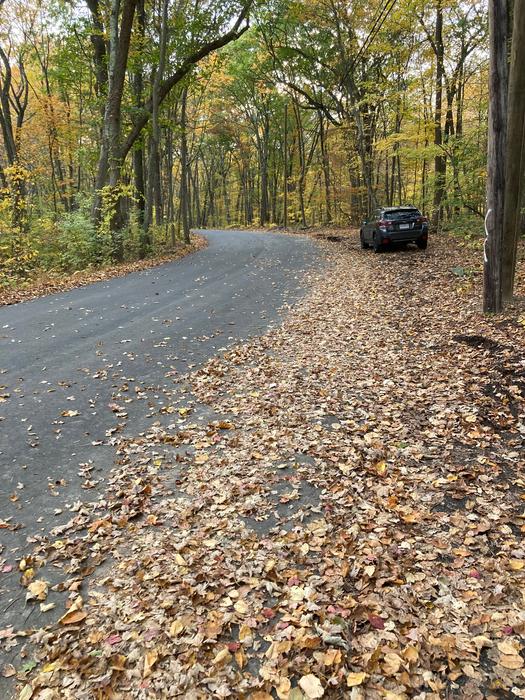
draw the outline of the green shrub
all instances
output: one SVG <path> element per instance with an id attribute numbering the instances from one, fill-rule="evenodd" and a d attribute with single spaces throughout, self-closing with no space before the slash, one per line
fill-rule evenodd
<path id="1" fill-rule="evenodd" d="M 58 264 L 61 269 L 65 271 L 81 270 L 91 266 L 102 265 L 110 260 L 111 248 L 111 242 L 106 235 L 96 230 L 94 224 L 85 212 L 79 210 L 64 215 L 57 224 L 59 253 Z"/>

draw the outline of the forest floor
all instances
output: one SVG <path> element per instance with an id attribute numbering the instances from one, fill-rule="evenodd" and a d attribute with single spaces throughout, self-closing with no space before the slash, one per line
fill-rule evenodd
<path id="1" fill-rule="evenodd" d="M 141 260 L 74 272 L 44 271 L 36 270 L 26 278 L 14 278 L 0 275 L 0 306 L 9 305 L 54 293 L 62 292 L 89 284 L 125 275 L 179 259 L 206 246 L 206 239 L 198 234 L 192 234 L 190 245 L 179 243 L 173 251 L 155 255 Z"/>
<path id="2" fill-rule="evenodd" d="M 104 513 L 79 508 L 74 532 L 65 532 L 47 551 L 57 566 L 70 563 L 69 606 L 57 625 L 33 633 L 30 665 L 18 675 L 21 698 L 248 698 L 252 700 L 334 698 L 401 700 L 405 698 L 525 698 L 525 414 L 525 307 L 518 304 L 501 316 L 489 318 L 481 314 L 480 250 L 451 237 L 433 238 L 428 251 L 406 250 L 377 255 L 359 249 L 356 232 L 325 243 L 327 266 L 309 274 L 310 291 L 276 330 L 226 351 L 183 379 L 194 397 L 185 408 L 173 409 L 174 424 L 120 442 L 120 457 L 110 477 Z M 36 578 L 29 585 L 29 594 L 45 606 L 46 584 Z M 520 261 L 521 296 L 525 291 L 525 265 Z M 18 674 L 7 666 L 3 675 Z"/>

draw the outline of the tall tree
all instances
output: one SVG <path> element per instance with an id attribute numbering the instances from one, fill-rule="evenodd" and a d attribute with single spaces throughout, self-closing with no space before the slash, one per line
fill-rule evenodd
<path id="1" fill-rule="evenodd" d="M 508 17 L 507 0 L 489 0 L 489 37 L 490 59 L 489 92 L 490 98 L 488 127 L 487 194 L 486 236 L 484 252 L 484 296 L 483 301 L 484 311 L 496 313 L 501 310 L 502 298 L 501 278 L 502 270 L 502 250 L 505 194 L 505 164 L 507 143 L 506 139 L 507 95 L 508 82 L 507 39 Z"/>
<path id="2" fill-rule="evenodd" d="M 512 38 L 508 98 L 507 141 L 505 181 L 505 207 L 502 244 L 502 295 L 504 302 L 512 299 L 514 288 L 517 251 L 525 192 L 524 182 L 525 176 L 525 13 L 525 0 L 514 0 Z"/>

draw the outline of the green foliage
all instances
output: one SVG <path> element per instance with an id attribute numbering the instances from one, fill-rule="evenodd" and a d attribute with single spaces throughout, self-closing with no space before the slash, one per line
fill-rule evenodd
<path id="1" fill-rule="evenodd" d="M 83 211 L 75 211 L 64 216 L 57 225 L 59 250 L 58 265 L 63 271 L 74 271 L 82 269 L 109 261 L 109 248 L 97 233 L 91 220 Z"/>
<path id="2" fill-rule="evenodd" d="M 3 274 L 22 277 L 27 275 L 36 262 L 37 253 L 34 247 L 34 243 L 29 234 L 29 219 L 27 197 L 26 193 L 30 178 L 30 172 L 18 162 L 13 165 L 3 169 L 6 186 L 1 192 L 2 196 L 0 203 L 0 225 L 1 229 L 0 246 L 0 269 Z"/>
<path id="3" fill-rule="evenodd" d="M 443 226 L 443 230 L 470 241 L 476 241 L 483 240 L 484 236 L 484 229 L 483 218 L 474 214 L 462 212 L 463 213 L 458 214 L 450 221 L 446 222 Z"/>

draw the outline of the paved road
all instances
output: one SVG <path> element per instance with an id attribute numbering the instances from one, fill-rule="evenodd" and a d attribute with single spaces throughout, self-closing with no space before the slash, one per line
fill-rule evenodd
<path id="1" fill-rule="evenodd" d="M 38 608 L 24 605 L 24 592 L 18 584 L 18 559 L 29 550 L 27 538 L 43 535 L 72 516 L 65 506 L 79 500 L 94 500 L 104 487 L 104 476 L 113 463 L 113 448 L 105 444 L 114 427 L 136 434 L 158 418 L 158 403 L 162 403 L 162 389 L 173 384 L 170 373 L 185 373 L 216 354 L 219 349 L 247 336 L 261 333 L 279 318 L 279 308 L 301 295 L 301 272 L 321 259 L 319 251 L 310 239 L 263 233 L 208 231 L 209 247 L 180 261 L 124 277 L 0 309 L 0 520 L 20 528 L 13 531 L 0 524 L 0 629 L 12 624 L 18 629 L 37 624 Z M 86 491 L 86 478 L 94 486 Z"/>

